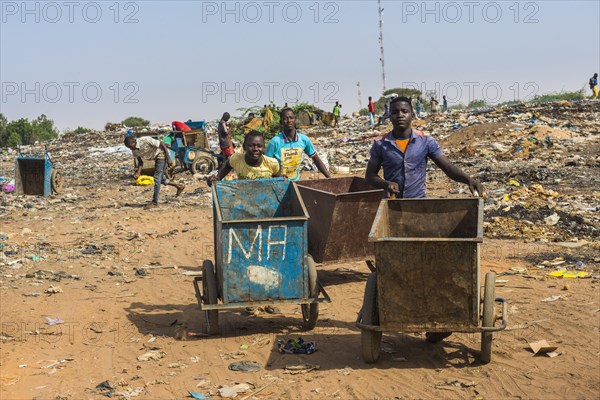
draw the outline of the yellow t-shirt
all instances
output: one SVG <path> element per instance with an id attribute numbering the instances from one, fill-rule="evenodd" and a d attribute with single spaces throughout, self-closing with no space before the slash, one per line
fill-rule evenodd
<path id="1" fill-rule="evenodd" d="M 238 179 L 253 179 L 270 178 L 279 172 L 280 167 L 278 161 L 274 158 L 263 155 L 261 163 L 257 166 L 250 166 L 245 161 L 245 153 L 236 153 L 229 158 L 229 163 L 237 175 Z"/>

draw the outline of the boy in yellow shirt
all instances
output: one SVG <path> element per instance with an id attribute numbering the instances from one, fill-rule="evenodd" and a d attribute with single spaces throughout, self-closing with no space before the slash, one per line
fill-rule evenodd
<path id="1" fill-rule="evenodd" d="M 239 179 L 256 179 L 277 177 L 280 176 L 281 169 L 278 161 L 274 158 L 268 157 L 264 155 L 265 147 L 265 142 L 263 133 L 253 130 L 246 135 L 243 146 L 244 153 L 235 153 L 225 161 L 217 176 L 210 177 L 208 180 L 209 187 L 215 180 L 221 180 L 229 173 L 233 170 Z"/>

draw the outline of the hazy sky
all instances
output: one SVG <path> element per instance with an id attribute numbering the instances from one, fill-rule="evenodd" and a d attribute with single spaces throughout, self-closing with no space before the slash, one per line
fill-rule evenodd
<path id="1" fill-rule="evenodd" d="M 61 129 L 83 126 L 99 129 L 108 121 L 120 121 L 129 116 L 140 116 L 155 122 L 194 119 L 217 119 L 225 110 L 238 115 L 237 109 L 274 102 L 278 104 L 308 101 L 329 111 L 338 99 L 346 113 L 359 109 L 358 81 L 363 108 L 369 95 L 378 98 L 382 91 L 377 1 L 113 1 L 49 1 L 29 2 L 0 0 L 0 49 L 1 111 L 9 120 L 46 114 Z M 537 93 L 585 88 L 593 72 L 600 72 L 600 1 L 512 1 L 382 1 L 386 80 L 387 88 L 406 86 L 448 95 L 451 105 L 481 98 L 491 103 L 529 97 Z"/>

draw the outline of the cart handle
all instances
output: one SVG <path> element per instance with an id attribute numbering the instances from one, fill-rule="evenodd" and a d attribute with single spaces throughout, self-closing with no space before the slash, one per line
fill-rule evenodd
<path id="1" fill-rule="evenodd" d="M 501 325 L 496 327 L 497 326 L 491 327 L 481 327 L 481 331 L 484 332 L 495 332 L 500 331 L 505 329 L 507 325 L 507 303 L 504 298 L 496 298 L 495 301 L 496 303 L 500 303 L 502 304 L 502 308 Z"/>

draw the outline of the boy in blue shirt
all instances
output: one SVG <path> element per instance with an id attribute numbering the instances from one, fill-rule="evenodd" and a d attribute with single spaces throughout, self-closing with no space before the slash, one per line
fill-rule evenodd
<path id="1" fill-rule="evenodd" d="M 290 108 L 284 108 L 280 113 L 280 119 L 283 130 L 282 132 L 270 140 L 265 153 L 266 156 L 276 158 L 279 162 L 281 166 L 281 175 L 287 176 L 290 180 L 295 181 L 300 179 L 300 168 L 303 152 L 311 157 L 318 169 L 326 178 L 330 178 L 329 172 L 317 154 L 315 149 L 309 138 L 305 135 L 296 131 L 295 122 L 295 114 Z"/>

